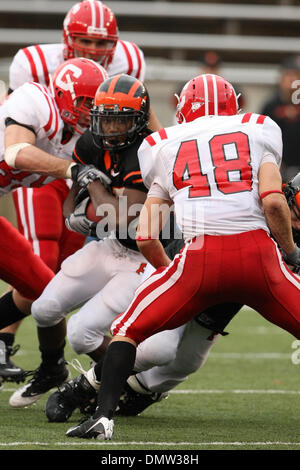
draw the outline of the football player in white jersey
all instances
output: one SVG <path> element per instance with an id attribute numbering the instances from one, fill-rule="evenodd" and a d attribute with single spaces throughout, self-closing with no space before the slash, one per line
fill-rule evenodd
<path id="1" fill-rule="evenodd" d="M 109 76 L 125 73 L 143 81 L 145 77 L 145 62 L 142 50 L 134 43 L 127 41 L 120 40 L 117 23 L 114 13 L 102 1 L 86 0 L 75 4 L 66 15 L 63 24 L 63 42 L 58 44 L 43 44 L 29 46 L 19 50 L 12 61 L 9 72 L 9 93 L 30 80 L 48 86 L 50 76 L 64 60 L 76 57 L 86 57 L 94 60 L 105 68 Z M 67 196 L 69 189 L 68 181 L 57 179 L 41 189 L 31 188 L 21 188 L 13 193 L 13 199 L 15 206 L 19 231 L 28 239 L 31 244 L 35 254 L 41 257 L 51 270 L 58 272 L 63 260 L 82 247 L 85 240 L 84 235 L 60 229 L 64 223 L 61 203 Z M 0 332 L 0 340 L 12 343 L 18 327 L 17 323 Z M 27 312 L 27 300 L 15 290 L 14 297 L 16 304 L 22 311 Z M 153 130 L 157 130 L 161 127 L 153 111 L 150 108 L 150 122 L 149 127 Z M 7 364 L 10 369 L 12 364 Z"/>
<path id="2" fill-rule="evenodd" d="M 68 437 L 111 439 L 113 435 L 113 417 L 126 380 L 133 370 L 137 345 L 153 334 L 178 327 L 190 320 L 199 312 L 219 302 L 235 302 L 252 307 L 270 321 L 300 339 L 300 282 L 284 262 L 279 250 L 280 246 L 288 265 L 300 266 L 300 250 L 293 241 L 289 208 L 283 193 L 279 166 L 281 162 L 282 142 L 280 129 L 270 118 L 252 113 L 239 115 L 236 96 L 232 85 L 220 77 L 208 74 L 196 77 L 186 84 L 181 93 L 177 114 L 180 127 L 175 126 L 148 136 L 139 149 L 139 158 L 144 182 L 150 190 L 140 216 L 137 238 L 139 249 L 154 267 L 159 268 L 136 291 L 134 299 L 126 311 L 113 322 L 111 329 L 113 337 L 105 355 L 96 412 L 92 417 L 67 431 Z M 174 203 L 179 226 L 185 239 L 184 250 L 171 261 L 165 252 L 157 236 L 162 227 L 152 215 L 157 213 L 157 209 Z M 271 232 L 276 242 L 270 237 Z"/>
<path id="3" fill-rule="evenodd" d="M 202 312 L 186 324 L 172 330 L 165 330 L 150 337 L 138 345 L 134 367 L 134 374 L 128 378 L 118 404 L 116 414 L 124 416 L 136 416 L 150 406 L 167 397 L 169 391 L 187 379 L 189 375 L 197 371 L 204 365 L 212 347 L 222 335 L 228 335 L 224 330 L 228 324 L 243 306 L 235 303 L 227 303 L 213 306 Z M 93 414 L 95 410 L 95 399 L 100 385 L 102 368 L 102 361 L 98 361 L 92 369 L 81 374 L 48 397 L 45 410 L 48 420 L 52 422 L 63 422 L 68 420 L 77 407 L 85 414 Z M 284 185 L 283 190 L 290 209 L 294 241 L 300 247 L 300 172 L 289 183 Z M 165 249 L 170 259 L 180 252 L 184 245 L 184 240 L 179 238 L 169 243 Z M 141 282 L 147 279 L 156 269 L 148 263 L 143 274 Z"/>
<path id="4" fill-rule="evenodd" d="M 76 165 L 72 162 L 72 152 L 76 141 L 80 135 L 89 125 L 90 118 L 89 113 L 97 87 L 108 77 L 105 69 L 90 59 L 74 58 L 62 63 L 54 73 L 50 88 L 34 82 L 26 83 L 9 96 L 0 109 L 0 131 L 3 136 L 0 145 L 0 196 L 11 192 L 18 187 L 34 188 L 47 184 L 55 178 L 75 179 L 86 178 L 88 173 L 94 178 L 96 174 L 91 167 Z M 46 285 L 53 276 L 53 272 L 29 247 L 28 241 L 11 227 L 7 222 L 2 221 L 1 246 L 0 277 L 14 286 L 25 299 L 27 311 L 19 309 L 14 297 L 15 291 L 10 291 L 0 299 L 2 328 L 13 319 L 20 320 L 29 313 L 32 301 L 39 296 Z M 16 378 L 21 370 L 5 371 L 5 364 L 0 363 L 0 376 Z M 62 224 L 61 231 L 66 230 Z M 2 339 L 0 347 L 3 351 Z"/>

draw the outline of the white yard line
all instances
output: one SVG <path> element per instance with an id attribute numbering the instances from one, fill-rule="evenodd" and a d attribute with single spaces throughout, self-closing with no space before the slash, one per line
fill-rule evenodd
<path id="1" fill-rule="evenodd" d="M 141 441 L 125 441 L 121 442 L 111 441 L 98 442 L 85 440 L 84 442 L 57 442 L 52 444 L 44 442 L 35 442 L 23 441 L 5 443 L 1 442 L 0 447 L 32 446 L 39 446 L 54 447 L 65 446 L 63 447 L 82 446 L 86 447 L 89 446 L 129 446 L 133 445 L 140 446 L 168 446 L 172 447 L 189 446 L 237 446 L 241 447 L 244 446 L 300 446 L 300 442 L 265 441 L 249 442 L 238 441 L 228 442 L 221 441 L 203 442 L 159 442 L 149 441 L 145 442 Z"/>

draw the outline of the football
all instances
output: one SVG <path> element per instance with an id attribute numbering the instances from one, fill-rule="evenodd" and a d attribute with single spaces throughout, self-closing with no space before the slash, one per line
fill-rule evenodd
<path id="1" fill-rule="evenodd" d="M 96 215 L 96 213 L 95 209 L 91 200 L 90 200 L 87 206 L 86 213 L 87 218 L 91 221 L 95 222 L 99 222 L 101 219 L 101 217 Z"/>

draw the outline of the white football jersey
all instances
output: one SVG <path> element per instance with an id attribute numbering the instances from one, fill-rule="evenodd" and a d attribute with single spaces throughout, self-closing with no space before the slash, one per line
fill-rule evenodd
<path id="1" fill-rule="evenodd" d="M 281 163 L 282 153 L 282 142 L 281 131 L 277 124 L 268 117 L 252 113 L 231 116 L 209 116 L 201 117 L 191 122 L 170 127 L 156 132 L 145 138 L 138 152 L 143 181 L 149 190 L 148 196 L 156 196 L 173 201 L 177 223 L 185 239 L 205 233 L 211 235 L 233 234 L 251 230 L 263 229 L 269 232 L 262 209 L 258 189 L 258 172 L 262 162 L 273 162 L 279 167 Z"/>
<path id="2" fill-rule="evenodd" d="M 36 141 L 35 146 L 53 155 L 71 160 L 74 147 L 79 134 L 75 134 L 66 144 L 62 144 L 62 140 L 64 123 L 61 118 L 53 96 L 50 92 L 48 88 L 37 83 L 30 82 L 24 84 L 16 90 L 8 97 L 0 108 L 0 132 L 3 136 L 6 128 L 5 122 L 8 117 L 17 122 L 26 126 L 30 126 L 36 135 Z M 43 176 L 38 174 L 26 172 L 9 167 L 4 160 L 4 138 L 0 142 L 0 196 L 5 194 L 20 186 L 26 187 L 39 186 L 46 184 L 55 178 Z"/>
<path id="3" fill-rule="evenodd" d="M 63 54 L 64 44 L 60 44 L 51 44 L 33 45 L 19 50 L 14 57 L 9 70 L 9 89 L 14 90 L 23 84 L 29 81 L 37 82 L 49 86 L 49 77 L 64 60 Z M 123 73 L 134 76 L 144 82 L 145 72 L 145 62 L 143 53 L 137 45 L 131 42 L 118 40 L 114 56 L 107 70 L 108 75 L 111 76 Z"/>

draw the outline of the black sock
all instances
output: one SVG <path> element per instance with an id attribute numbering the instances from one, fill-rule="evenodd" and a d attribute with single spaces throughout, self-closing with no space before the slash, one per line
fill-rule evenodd
<path id="1" fill-rule="evenodd" d="M 43 350 L 39 347 L 41 354 L 43 367 L 51 368 L 64 363 L 65 362 L 64 357 L 64 350 L 65 342 L 64 345 L 59 348 L 50 351 L 48 350 Z"/>
<path id="2" fill-rule="evenodd" d="M 26 317 L 27 315 L 20 311 L 17 306 L 16 306 L 12 297 L 12 290 L 4 295 L 0 299 L 0 330 Z"/>
<path id="3" fill-rule="evenodd" d="M 15 338 L 15 334 L 11 333 L 1 333 L 0 331 L 0 340 L 2 340 L 5 344 L 7 346 L 12 346 L 14 342 Z"/>
<path id="4" fill-rule="evenodd" d="M 136 348 L 131 343 L 123 341 L 114 341 L 109 346 L 106 352 L 103 363 L 101 382 L 98 398 L 98 405 L 95 416 L 104 416 L 110 419 L 112 418 L 127 379 L 133 369 L 136 353 Z"/>
<path id="5" fill-rule="evenodd" d="M 95 364 L 94 369 L 94 373 L 97 381 L 99 382 L 101 381 L 102 371 L 103 364 L 104 360 L 104 357 L 103 357 Z"/>

